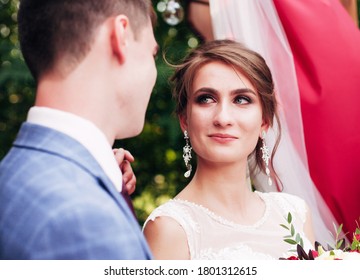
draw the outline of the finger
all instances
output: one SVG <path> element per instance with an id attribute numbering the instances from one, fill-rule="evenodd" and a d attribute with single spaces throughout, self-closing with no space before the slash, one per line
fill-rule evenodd
<path id="1" fill-rule="evenodd" d="M 116 160 L 119 165 L 123 162 L 125 158 L 125 154 L 126 154 L 124 149 L 120 148 L 121 149 L 113 149 L 114 155 Z"/>
<path id="2" fill-rule="evenodd" d="M 126 188 L 129 194 L 133 193 L 135 191 L 136 183 L 136 177 L 129 162 L 125 160 L 122 171 L 123 173 L 123 180 Z"/>
<path id="3" fill-rule="evenodd" d="M 126 160 L 128 160 L 130 162 L 134 162 L 134 160 L 135 160 L 133 156 L 128 150 L 124 150 L 125 156 L 124 156 Z"/>
<path id="4" fill-rule="evenodd" d="M 131 194 L 135 191 L 136 187 L 136 178 L 134 174 L 132 177 L 125 185 L 126 188 L 128 193 Z"/>
<path id="5" fill-rule="evenodd" d="M 121 170 L 123 175 L 123 179 L 125 183 L 131 179 L 134 174 L 133 170 L 130 163 L 126 160 L 125 159 L 121 165 L 120 164 L 120 168 Z"/>

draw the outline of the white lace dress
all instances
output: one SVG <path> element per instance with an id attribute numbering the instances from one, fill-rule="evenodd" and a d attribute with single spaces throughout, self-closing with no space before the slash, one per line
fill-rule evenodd
<path id="1" fill-rule="evenodd" d="M 303 231 L 304 224 L 306 219 L 307 206 L 303 200 L 295 196 L 289 194 L 272 192 L 268 193 L 256 192 L 265 203 L 265 210 L 263 216 L 254 225 L 241 225 L 225 219 L 202 206 L 191 202 L 178 199 L 173 199 L 160 206 L 153 211 L 146 221 L 144 227 L 149 220 L 154 220 L 158 217 L 162 216 L 171 217 L 181 225 L 186 234 L 191 259 L 217 259 L 228 260 L 232 259 L 255 260 L 278 259 L 289 255 L 289 250 L 295 247 L 283 241 L 285 235 L 289 235 L 289 231 L 279 225 L 287 223 L 286 218 L 290 211 L 293 218 L 292 222 L 296 230 L 303 238 L 306 250 L 312 247 L 309 240 L 305 238 Z"/>

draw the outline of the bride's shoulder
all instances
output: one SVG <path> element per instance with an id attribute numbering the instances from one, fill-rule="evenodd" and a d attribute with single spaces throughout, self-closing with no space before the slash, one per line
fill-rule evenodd
<path id="1" fill-rule="evenodd" d="M 187 204 L 182 201 L 182 200 L 175 199 L 171 199 L 166 202 L 162 204 L 156 208 L 152 211 L 151 215 L 156 215 L 161 216 L 165 215 L 178 214 L 184 214 L 182 213 L 186 212 Z"/>
<path id="2" fill-rule="evenodd" d="M 145 222 L 146 225 L 149 221 L 154 221 L 159 218 L 162 217 L 166 217 L 167 219 L 162 219 L 164 220 L 168 220 L 168 218 L 170 218 L 178 223 L 182 225 L 186 223 L 191 223 L 192 220 L 191 215 L 191 211 L 189 211 L 189 205 L 183 201 L 176 199 L 170 199 L 170 200 L 159 206 L 153 210 Z"/>
<path id="3" fill-rule="evenodd" d="M 149 245 L 156 259 L 189 259 L 189 252 L 187 242 L 187 229 L 184 223 L 184 219 L 179 213 L 175 214 L 177 205 L 173 205 L 173 201 L 169 201 L 154 210 L 146 221 L 143 227 L 143 231 Z"/>

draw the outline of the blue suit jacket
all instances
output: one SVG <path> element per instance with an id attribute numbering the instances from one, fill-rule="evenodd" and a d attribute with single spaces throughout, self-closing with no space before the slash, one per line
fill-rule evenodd
<path id="1" fill-rule="evenodd" d="M 143 236 L 139 225 L 129 209 L 125 201 L 89 152 L 80 144 L 72 138 L 54 130 L 34 124 L 24 123 L 12 148 L 0 164 L 0 259 L 151 259 L 149 248 Z"/>

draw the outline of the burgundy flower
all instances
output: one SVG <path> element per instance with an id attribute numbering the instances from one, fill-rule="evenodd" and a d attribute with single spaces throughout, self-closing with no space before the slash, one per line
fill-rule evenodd
<path id="1" fill-rule="evenodd" d="M 299 260 L 299 258 L 295 256 L 291 256 L 286 259 L 288 260 Z"/>
<path id="2" fill-rule="evenodd" d="M 313 257 L 315 258 L 319 256 L 319 253 L 317 251 L 313 250 L 311 250 Z"/>

